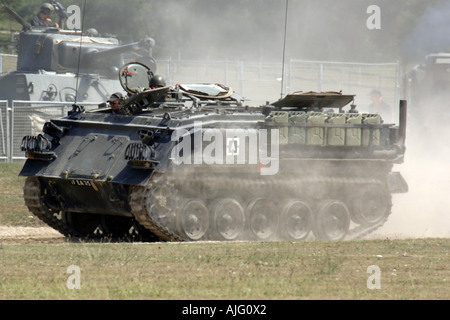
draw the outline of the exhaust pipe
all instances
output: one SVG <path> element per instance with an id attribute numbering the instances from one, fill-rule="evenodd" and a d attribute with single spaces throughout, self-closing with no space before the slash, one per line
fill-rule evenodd
<path id="1" fill-rule="evenodd" d="M 407 114 L 407 101 L 405 100 L 400 100 L 399 105 L 399 138 L 398 142 L 402 147 L 404 152 L 405 145 L 406 135 Z"/>

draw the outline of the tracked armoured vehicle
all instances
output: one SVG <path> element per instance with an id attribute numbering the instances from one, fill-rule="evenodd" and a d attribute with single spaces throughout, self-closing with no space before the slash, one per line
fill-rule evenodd
<path id="1" fill-rule="evenodd" d="M 293 93 L 274 103 L 261 106 L 248 106 L 231 88 L 218 84 L 179 84 L 174 87 L 147 88 L 153 73 L 141 63 L 128 63 L 120 69 L 120 81 L 129 95 L 121 100 L 121 111 L 113 114 L 108 107 L 86 112 L 76 104 L 66 117 L 56 118 L 45 124 L 42 135 L 23 137 L 22 148 L 28 158 L 20 174 L 27 177 L 24 189 L 25 203 L 31 212 L 67 237 L 77 238 L 118 237 L 159 241 L 316 239 L 335 240 L 360 238 L 381 226 L 391 213 L 391 193 L 407 192 L 407 184 L 398 172 L 392 172 L 393 164 L 402 163 L 405 150 L 406 102 L 401 100 L 399 125 L 384 123 L 379 114 L 364 114 L 353 112 L 354 108 L 348 106 L 354 99 L 353 95 L 331 92 Z"/>
<path id="2" fill-rule="evenodd" d="M 413 69 L 406 73 L 404 86 L 405 90 L 404 94 L 408 101 L 411 110 L 413 110 L 411 118 L 413 124 L 421 127 L 427 130 L 431 130 L 437 126 L 446 126 L 450 118 L 448 108 L 450 97 L 450 53 L 444 53 L 439 53 L 428 54 L 425 58 L 424 63 L 414 67 Z"/>
<path id="3" fill-rule="evenodd" d="M 111 36 L 102 36 L 94 29 L 89 29 L 84 32 L 53 27 L 32 26 L 21 18 L 18 14 L 2 4 L 3 9 L 14 19 L 21 23 L 24 29 L 19 34 L 17 46 L 18 54 L 16 71 L 7 74 L 0 78 L 0 100 L 46 101 L 79 102 L 93 102 L 98 103 L 107 99 L 111 93 L 121 90 L 117 75 L 121 65 L 130 60 L 143 62 L 155 71 L 156 63 L 152 55 L 152 49 L 155 43 L 154 39 L 147 37 L 135 42 L 120 45 L 118 38 Z M 62 8 L 57 12 L 63 12 Z"/>

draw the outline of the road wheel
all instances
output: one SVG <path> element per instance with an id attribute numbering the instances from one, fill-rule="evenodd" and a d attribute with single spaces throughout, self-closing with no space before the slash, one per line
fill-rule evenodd
<path id="1" fill-rule="evenodd" d="M 344 202 L 337 200 L 325 200 L 319 204 L 315 218 L 315 223 L 313 231 L 317 238 L 324 240 L 342 240 L 346 235 L 349 229 L 350 223 L 350 216 L 349 211 Z"/>
<path id="2" fill-rule="evenodd" d="M 190 199 L 185 202 L 181 207 L 178 218 L 178 229 L 181 234 L 186 237 L 190 240 L 199 240 L 203 238 L 206 234 L 208 230 L 209 224 L 209 213 L 208 209 L 205 205 L 202 200 L 196 199 Z"/>
<path id="3" fill-rule="evenodd" d="M 259 198 L 254 200 L 249 204 L 247 208 L 248 224 L 252 235 L 258 240 L 268 240 L 275 235 L 277 228 L 277 223 L 278 221 L 276 213 L 277 211 L 277 207 L 273 201 L 265 198 Z"/>
<path id="4" fill-rule="evenodd" d="M 312 227 L 313 221 L 313 214 L 312 210 L 309 205 L 305 201 L 297 200 L 291 200 L 283 207 L 281 215 L 280 228 L 281 233 L 286 239 L 293 240 L 301 240 L 306 238 L 310 232 Z"/>
<path id="5" fill-rule="evenodd" d="M 390 212 L 391 204 L 390 195 L 384 187 L 376 185 L 368 185 L 359 189 L 354 196 L 352 203 L 352 217 L 355 222 L 367 226 L 374 225 L 386 219 Z"/>
<path id="6" fill-rule="evenodd" d="M 218 236 L 223 240 L 235 240 L 239 238 L 243 232 L 245 227 L 245 213 L 243 208 L 237 200 L 230 198 L 225 198 L 227 199 L 222 199 L 216 202 L 212 205 L 211 214 L 213 215 L 214 223 L 215 230 Z"/>

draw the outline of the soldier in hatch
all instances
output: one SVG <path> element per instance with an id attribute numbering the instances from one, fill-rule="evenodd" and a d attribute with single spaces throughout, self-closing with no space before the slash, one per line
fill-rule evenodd
<path id="1" fill-rule="evenodd" d="M 112 113 L 119 113 L 120 108 L 119 103 L 119 102 L 123 97 L 123 95 L 119 92 L 114 92 L 107 101 L 111 107 Z"/>
<path id="2" fill-rule="evenodd" d="M 370 92 L 370 98 L 372 102 L 369 107 L 369 112 L 374 113 L 380 114 L 383 119 L 384 120 L 390 123 L 393 119 L 392 113 L 393 109 L 384 101 L 380 90 L 374 89 Z"/>
<path id="3" fill-rule="evenodd" d="M 153 89 L 166 86 L 166 82 L 164 78 L 160 75 L 154 75 L 151 79 L 149 85 L 150 89 Z"/>
<path id="4" fill-rule="evenodd" d="M 40 10 L 29 23 L 33 26 L 55 27 L 59 27 L 58 23 L 53 23 L 51 19 L 51 16 L 54 10 L 54 8 L 52 4 L 48 3 L 44 3 L 40 8 Z"/>

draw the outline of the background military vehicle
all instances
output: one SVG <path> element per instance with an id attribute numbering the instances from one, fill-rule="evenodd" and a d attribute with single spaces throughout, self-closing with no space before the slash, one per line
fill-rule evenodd
<path id="1" fill-rule="evenodd" d="M 101 37 L 95 29 L 88 29 L 83 33 L 79 30 L 68 30 L 52 27 L 33 27 L 5 5 L 1 7 L 23 26 L 23 30 L 19 35 L 17 47 L 18 51 L 17 70 L 0 78 L 0 100 L 15 100 L 81 102 L 97 102 L 105 101 L 110 94 L 121 89 L 117 76 L 119 68 L 127 60 L 141 60 L 154 70 L 156 69 L 156 63 L 150 54 L 155 43 L 154 39 L 148 37 L 136 42 L 121 45 L 116 37 Z M 57 10 L 59 15 L 67 16 L 59 3 Z"/>
<path id="2" fill-rule="evenodd" d="M 384 123 L 378 114 L 361 114 L 345 110 L 355 97 L 337 92 L 323 92 L 293 93 L 274 103 L 261 106 L 249 106 L 228 86 L 217 84 L 181 84 L 149 90 L 148 85 L 154 74 L 141 63 L 128 63 L 120 69 L 121 82 L 128 95 L 121 102 L 121 113 L 112 113 L 108 107 L 86 112 L 76 104 L 66 117 L 56 118 L 45 124 L 41 135 L 24 137 L 22 144 L 27 160 L 20 174 L 27 177 L 24 188 L 25 203 L 31 212 L 67 237 L 88 237 L 110 236 L 162 241 L 308 239 L 342 240 L 361 237 L 381 226 L 391 213 L 391 193 L 407 191 L 407 184 L 398 172 L 392 172 L 393 164 L 402 163 L 405 150 L 406 102 L 401 100 L 399 126 Z"/>
<path id="3" fill-rule="evenodd" d="M 441 53 L 428 54 L 425 59 L 424 63 L 416 66 L 405 75 L 405 94 L 411 107 L 414 111 L 414 119 L 422 126 L 428 122 L 430 127 L 435 126 L 438 121 L 442 121 L 446 123 L 450 118 L 449 112 L 447 112 L 450 95 L 450 53 Z"/>

